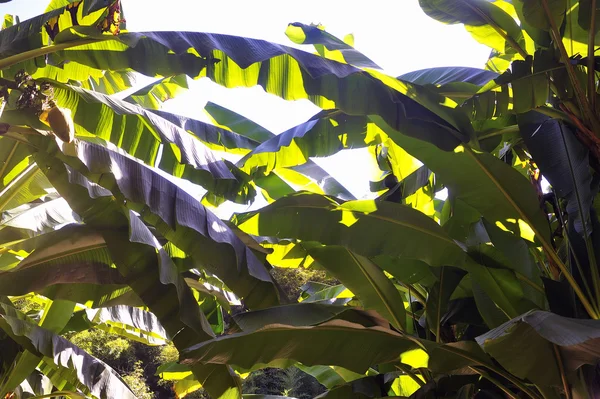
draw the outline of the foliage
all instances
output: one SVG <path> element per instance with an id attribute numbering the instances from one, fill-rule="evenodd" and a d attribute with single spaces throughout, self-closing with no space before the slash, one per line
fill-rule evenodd
<path id="1" fill-rule="evenodd" d="M 274 397 L 365 398 L 394 397 L 492 397 L 565 398 L 598 396 L 600 320 L 600 226 L 598 200 L 600 168 L 600 127 L 596 48 L 599 43 L 596 1 L 418 0 L 425 14 L 445 24 L 463 24 L 474 39 L 492 48 L 485 69 L 454 67 L 428 69 L 393 78 L 353 47 L 353 36 L 338 39 L 320 26 L 292 23 L 285 32 L 294 43 L 314 46 L 313 52 L 248 38 L 197 32 L 129 32 L 118 0 L 52 1 L 46 13 L 25 22 L 6 16 L 0 32 L 0 384 L 0 397 L 61 396 L 112 398 L 187 397 L 240 398 Z M 162 102 L 185 90 L 189 79 L 206 79 L 228 88 L 258 85 L 285 100 L 308 99 L 322 110 L 307 121 L 277 135 L 245 117 L 212 103 L 204 107 L 213 124 L 162 111 Z M 381 170 L 381 178 L 371 183 L 372 196 L 358 200 L 314 160 L 352 148 L 365 148 Z M 230 201 L 253 206 L 222 221 L 212 211 Z M 140 74 L 155 78 L 151 84 L 135 85 Z M 259 208 L 259 195 L 269 204 Z"/>

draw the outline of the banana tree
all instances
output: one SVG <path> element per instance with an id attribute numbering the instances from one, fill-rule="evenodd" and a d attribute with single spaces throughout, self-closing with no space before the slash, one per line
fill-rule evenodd
<path id="1" fill-rule="evenodd" d="M 202 387 L 214 398 L 241 398 L 241 378 L 257 368 L 294 366 L 316 378 L 328 390 L 320 397 L 495 397 L 566 398 L 595 396 L 600 332 L 600 281 L 597 260 L 598 128 L 595 67 L 596 1 L 548 1 L 420 0 L 424 12 L 445 23 L 462 23 L 476 39 L 493 48 L 485 69 L 433 68 L 396 77 L 385 74 L 373 61 L 354 48 L 351 36 L 339 40 L 320 26 L 291 23 L 286 32 L 292 42 L 314 46 L 307 51 L 254 39 L 198 32 L 128 32 L 119 0 L 54 1 L 42 15 L 24 22 L 6 16 L 0 36 L 0 158 L 0 320 L 2 351 L 0 396 L 136 397 L 117 372 L 63 338 L 66 333 L 95 327 L 155 346 L 171 341 L 179 351 L 181 362 L 162 365 L 159 371 L 180 397 Z M 161 102 L 186 89 L 188 79 L 205 78 L 228 88 L 257 85 L 285 100 L 308 99 L 323 110 L 307 121 L 278 135 L 240 115 L 210 102 L 205 108 L 213 124 L 161 111 Z M 372 182 L 373 200 L 358 200 L 311 158 L 329 156 L 349 148 L 366 148 L 382 170 L 380 180 Z M 298 298 L 287 298 L 273 272 L 274 267 L 322 269 L 339 284 L 308 283 Z M 250 204 L 261 194 L 269 205 L 221 221 L 211 210 L 227 201 Z M 16 304 L 26 295 L 43 304 L 41 313 L 25 312 Z M 150 85 L 136 86 L 140 74 L 155 78 Z M 235 162 L 220 159 L 216 150 L 238 156 Z"/>

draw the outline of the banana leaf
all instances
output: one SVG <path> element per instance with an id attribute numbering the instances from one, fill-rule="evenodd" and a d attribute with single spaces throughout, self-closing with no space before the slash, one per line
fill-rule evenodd
<path id="1" fill-rule="evenodd" d="M 308 241 L 316 241 L 324 244 L 341 245 L 363 256 L 369 257 L 384 254 L 419 259 L 431 265 L 455 264 L 460 265 L 464 258 L 464 252 L 443 231 L 439 225 L 420 212 L 409 207 L 389 202 L 378 202 L 366 200 L 340 203 L 331 198 L 314 194 L 300 192 L 289 196 L 285 197 L 258 211 L 235 215 L 233 220 L 243 230 L 250 234 L 277 237 L 282 239 L 293 237 Z"/>
<path id="2" fill-rule="evenodd" d="M 16 310 L 5 304 L 0 304 L 0 327 L 19 343 L 32 352 L 52 359 L 53 363 L 60 367 L 72 370 L 79 382 L 88 389 L 91 394 L 97 397 L 115 398 L 135 398 L 135 396 L 115 371 L 103 362 L 91 356 L 65 339 L 51 332 L 28 321 L 18 314 Z"/>

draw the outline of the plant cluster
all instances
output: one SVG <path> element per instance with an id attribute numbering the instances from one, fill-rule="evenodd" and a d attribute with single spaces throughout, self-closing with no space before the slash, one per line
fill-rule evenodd
<path id="1" fill-rule="evenodd" d="M 600 126 L 596 48 L 600 26 L 597 0 L 418 0 L 425 14 L 445 24 L 463 24 L 475 39 L 493 49 L 484 68 L 449 67 L 420 70 L 397 77 L 386 74 L 375 62 L 355 49 L 352 35 L 339 40 L 319 25 L 290 24 L 285 32 L 294 43 L 311 46 L 309 52 L 256 39 L 197 32 L 129 32 L 118 0 L 52 1 L 45 13 L 27 22 L 7 15 L 0 32 L 0 213 L 0 397 L 52 397 L 143 398 L 158 395 L 141 381 L 148 363 L 139 358 L 123 378 L 83 338 L 108 333 L 152 347 L 170 348 L 155 373 L 180 397 L 251 398 L 256 394 L 328 398 L 582 398 L 598 396 L 600 327 L 600 198 Z M 278 135 L 237 113 L 210 102 L 203 108 L 213 124 L 163 111 L 161 103 L 185 90 L 189 79 L 203 78 L 228 88 L 257 86 L 285 100 L 308 99 L 322 109 L 313 118 Z M 380 179 L 371 183 L 372 199 L 358 199 L 314 160 L 352 148 L 364 148 L 381 169 Z M 261 195 L 267 205 L 220 220 L 212 211 L 226 202 L 251 205 Z M 130 351 L 128 341 L 115 341 L 104 356 Z M 156 79 L 140 88 L 134 79 L 142 74 Z M 23 306 L 24 297 L 37 306 Z"/>

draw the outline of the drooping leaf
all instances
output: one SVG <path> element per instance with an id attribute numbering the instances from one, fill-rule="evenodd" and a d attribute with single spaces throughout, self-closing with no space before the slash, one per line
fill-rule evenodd
<path id="1" fill-rule="evenodd" d="M 2 303 L 0 313 L 0 327 L 27 348 L 40 355 L 48 357 L 58 366 L 72 370 L 79 382 L 87 388 L 89 392 L 97 397 L 115 398 L 135 398 L 135 396 L 114 370 L 101 361 L 89 355 L 65 339 L 20 317 L 15 310 Z"/>
<path id="2" fill-rule="evenodd" d="M 530 183 L 514 169 L 492 155 L 460 146 L 454 152 L 442 152 L 425 142 L 411 138 L 393 130 L 380 119 L 372 118 L 388 133 L 393 140 L 414 156 L 426 164 L 445 184 L 455 196 L 477 210 L 489 221 L 498 222 L 506 228 L 517 232 L 528 240 L 532 240 L 534 235 L 550 249 L 550 233 L 547 220 L 540 208 L 536 193 Z"/>
<path id="3" fill-rule="evenodd" d="M 63 149 L 67 155 L 60 154 L 61 159 L 71 163 L 83 173 L 100 180 L 102 185 L 109 187 L 114 195 L 127 199 L 131 206 L 142 214 L 145 220 L 155 225 L 164 236 L 201 263 L 203 267 L 218 276 L 252 308 L 278 303 L 278 294 L 265 267 L 256 257 L 223 222 L 207 210 L 193 197 L 178 186 L 146 166 L 120 153 L 105 147 L 81 141 L 77 141 Z M 161 189 L 151 190 L 152 187 Z"/>
<path id="4" fill-rule="evenodd" d="M 61 7 L 38 16 L 13 25 L 2 30 L 0 34 L 0 57 L 2 58 L 27 51 L 41 46 L 47 44 L 42 41 L 43 36 L 42 31 L 45 23 L 64 14 L 67 16 L 71 14 L 65 7 Z M 83 2 L 83 15 L 86 16 L 95 11 L 105 8 L 108 4 L 103 0 L 87 0 Z M 61 30 L 73 25 L 72 23 L 66 25 L 60 26 Z M 65 18 L 63 22 L 69 21 L 70 18 Z"/>
<path id="5" fill-rule="evenodd" d="M 235 220 L 241 229 L 251 234 L 284 238 L 294 237 L 302 240 L 317 241 L 323 244 L 341 245 L 363 256 L 371 257 L 384 253 L 388 255 L 419 259 L 431 265 L 452 264 L 461 264 L 464 255 L 460 248 L 444 234 L 439 225 L 421 213 L 409 207 L 388 202 L 362 201 L 349 201 L 341 204 L 330 198 L 313 194 L 301 192 L 281 199 L 259 211 L 235 216 Z"/>
<path id="6" fill-rule="evenodd" d="M 516 271 L 529 281 L 521 284 L 524 292 L 528 298 L 542 309 L 545 308 L 545 297 L 541 290 L 544 285 L 541 278 L 541 273 L 530 252 L 526 242 L 512 234 L 501 230 L 484 219 L 483 223 L 492 243 L 501 251 L 508 261 L 504 264 Z M 536 285 L 539 289 L 535 289 Z"/>
<path id="7" fill-rule="evenodd" d="M 238 162 L 247 171 L 251 171 L 259 167 L 266 167 L 267 172 L 278 167 L 288 167 L 300 165 L 306 163 L 309 157 L 325 157 L 336 153 L 344 148 L 358 148 L 376 143 L 377 137 L 369 133 L 363 117 L 353 117 L 333 111 L 322 111 L 305 123 L 298 125 L 262 143 Z"/>
<path id="8" fill-rule="evenodd" d="M 305 301 L 295 304 L 279 306 L 261 310 L 240 313 L 233 316 L 236 323 L 244 332 L 250 332 L 258 330 L 272 324 L 280 324 L 292 326 L 304 326 L 320 324 L 335 319 L 339 319 L 362 324 L 368 326 L 373 326 L 382 324 L 386 324 L 384 320 L 368 312 L 354 308 L 345 306 L 331 305 L 319 302 L 308 302 Z"/>
<path id="9" fill-rule="evenodd" d="M 395 327 L 402 330 L 406 329 L 406 315 L 403 298 L 390 280 L 377 265 L 365 257 L 354 253 L 343 247 L 338 246 L 308 247 L 308 252 L 329 272 L 356 295 L 361 301 L 366 309 L 371 309 L 376 311 L 389 321 Z"/>
<path id="10" fill-rule="evenodd" d="M 218 105 L 210 102 L 205 106 L 205 111 L 220 125 L 228 127 L 234 132 L 257 141 L 255 145 L 247 148 L 257 149 L 260 145 L 263 149 L 258 152 L 266 151 L 267 154 L 261 154 L 259 160 L 266 158 L 269 163 L 266 169 L 272 168 L 270 162 L 278 163 L 277 159 L 282 156 L 281 151 L 287 151 L 291 156 L 296 158 L 297 162 L 291 162 L 291 169 L 307 176 L 318 183 L 324 193 L 346 200 L 352 200 L 356 198 L 333 177 L 308 157 L 318 155 L 311 150 L 323 151 L 318 144 L 323 141 L 320 137 L 323 133 L 318 133 L 318 129 L 308 130 L 307 126 L 311 121 L 288 130 L 287 136 L 293 136 L 293 132 L 302 137 L 292 138 L 289 144 L 293 144 L 293 148 L 283 149 L 276 144 L 276 135 L 254 122 L 243 116 Z M 291 189 L 285 193 L 280 192 L 286 189 L 287 184 L 276 175 L 267 173 L 265 177 L 254 175 L 254 182 L 269 193 L 270 198 L 277 199 L 286 194 L 292 193 Z M 311 136 L 316 143 L 309 143 L 306 145 L 296 144 L 299 139 L 300 143 L 306 135 Z M 352 139 L 356 134 L 351 134 L 351 145 L 359 145 L 357 140 Z M 273 145 L 276 151 L 273 162 L 273 155 L 268 153 Z M 239 167 L 245 161 L 246 157 L 238 162 Z M 283 159 L 279 164 L 287 162 Z M 299 163 L 301 159 L 306 161 L 303 163 Z M 349 146 L 347 140 L 344 146 Z M 247 156 L 252 159 L 252 153 Z M 291 139 L 284 138 L 284 142 Z M 266 141 L 270 143 L 263 146 Z M 303 155 L 298 155 L 299 150 Z"/>
<path id="11" fill-rule="evenodd" d="M 594 3 L 590 0 L 579 0 L 578 24 L 585 30 L 589 31 L 591 27 L 591 21 L 593 17 L 595 21 L 594 33 L 598 33 L 600 29 L 598 22 L 600 19 L 600 8 L 597 3 Z M 592 10 L 592 4 L 596 4 L 596 8 Z M 591 16 L 593 12 L 595 15 Z"/>
<path id="12" fill-rule="evenodd" d="M 295 22 L 288 25 L 285 33 L 292 42 L 299 44 L 313 44 L 319 53 L 326 58 L 346 63 L 360 67 L 382 69 L 366 56 L 354 49 L 354 47 L 332 35 L 327 32 L 319 26 L 307 25 L 299 22 Z"/>
<path id="13" fill-rule="evenodd" d="M 419 0 L 421 7 L 426 14 L 439 21 L 449 24 L 463 23 L 476 40 L 503 53 L 510 50 L 514 52 L 522 50 L 524 46 L 524 40 L 522 32 L 515 20 L 499 3 L 482 0 Z"/>
<path id="14" fill-rule="evenodd" d="M 208 144 L 210 148 L 225 150 L 233 150 L 241 152 L 247 152 L 257 147 L 260 142 L 241 134 L 239 134 L 234 130 L 231 131 L 226 129 L 199 121 L 191 118 L 157 110 L 153 112 L 162 118 L 191 133 L 204 143 Z"/>
<path id="15" fill-rule="evenodd" d="M 163 103 L 175 97 L 182 92 L 189 88 L 188 87 L 187 77 L 184 75 L 171 76 L 173 77 L 163 78 L 158 80 L 137 90 L 124 99 L 125 100 L 139 105 L 147 109 L 160 109 Z"/>
<path id="16" fill-rule="evenodd" d="M 477 342 L 493 357 L 508 370 L 519 377 L 526 378 L 543 385 L 561 385 L 559 372 L 556 363 L 553 345 L 557 346 L 566 370 L 576 370 L 584 364 L 595 364 L 600 356 L 597 343 L 600 336 L 598 321 L 565 318 L 549 312 L 535 311 L 517 317 L 481 336 L 477 337 Z M 535 357 L 531 357 L 532 353 L 536 353 Z"/>
<path id="17" fill-rule="evenodd" d="M 431 85 L 442 86 L 447 84 L 459 82 L 472 84 L 478 86 L 483 86 L 492 80 L 499 76 L 497 73 L 487 70 L 469 67 L 435 67 L 406 73 L 398 77 L 398 79 L 421 85 Z"/>
<path id="18" fill-rule="evenodd" d="M 395 360 L 404 351 L 415 348 L 416 344 L 409 338 L 391 330 L 380 327 L 372 327 L 368 328 L 342 320 L 335 320 L 317 326 L 309 327 L 293 327 L 282 325 L 272 325 L 251 333 L 240 333 L 219 337 L 180 352 L 180 359 L 183 364 L 205 363 L 226 363 L 249 369 L 258 364 L 276 364 L 280 366 L 298 361 L 307 366 L 323 364 L 338 365 L 358 373 L 364 372 L 372 365 Z"/>
<path id="19" fill-rule="evenodd" d="M 394 126 L 405 126 L 410 135 L 422 137 L 447 150 L 468 139 L 473 130 L 463 114 L 442 104 L 443 100 L 415 85 L 398 80 L 373 70 L 368 72 L 295 49 L 258 40 L 222 35 L 191 32 L 158 32 L 134 33 L 128 32 L 97 43 L 87 45 L 86 49 L 72 48 L 56 53 L 55 57 L 73 61 L 100 69 L 130 68 L 150 76 L 186 73 L 190 77 L 206 76 L 217 83 L 229 87 L 261 85 L 269 92 L 289 100 L 307 98 L 326 109 L 338 108 L 351 115 L 380 115 Z M 71 35 L 63 35 L 65 40 L 84 40 L 86 36 L 83 31 L 71 28 Z M 351 102 L 345 93 L 346 87 L 352 87 L 354 91 Z M 198 58 L 187 51 L 190 47 L 206 58 Z M 269 73 L 264 75 L 259 72 L 268 66 Z M 250 49 L 261 48 L 260 54 Z M 284 81 L 279 76 L 287 76 Z M 213 65 L 213 60 L 220 61 Z"/>
<path id="20" fill-rule="evenodd" d="M 99 328 L 113 334 L 123 336 L 150 345 L 165 345 L 167 338 L 167 334 L 157 318 L 153 313 L 129 306 L 121 305 L 98 309 L 85 309 L 84 311 L 88 320 Z"/>
<path id="21" fill-rule="evenodd" d="M 428 327 L 433 330 L 436 336 L 437 342 L 442 342 L 442 338 L 439 329 L 442 324 L 442 316 L 446 313 L 448 306 L 448 302 L 454 291 L 464 276 L 465 271 L 452 267 L 441 267 L 438 274 L 438 280 L 431 288 L 428 293 L 426 308 L 426 315 Z"/>
<path id="22" fill-rule="evenodd" d="M 205 106 L 204 111 L 220 126 L 225 126 L 234 132 L 258 143 L 261 143 L 275 136 L 276 135 L 257 123 L 241 115 L 215 103 L 209 101 Z"/>
<path id="23" fill-rule="evenodd" d="M 22 248 L 35 243 L 35 251 L 13 268 L 4 272 L 0 272 L 0 294 L 5 295 L 23 295 L 29 292 L 38 291 L 50 286 L 58 284 L 97 284 L 124 285 L 125 281 L 116 269 L 111 268 L 112 260 L 106 249 L 106 244 L 100 234 L 84 227 L 72 226 L 47 235 L 44 240 L 38 239 L 30 244 L 25 242 L 18 245 Z"/>
<path id="24" fill-rule="evenodd" d="M 566 208 L 570 222 L 574 223 L 577 233 L 590 235 L 592 231 L 590 212 L 594 196 L 591 185 L 592 181 L 592 175 L 589 164 L 589 149 L 577 138 L 572 130 L 565 123 L 550 118 L 537 112 L 532 111 L 518 116 L 520 132 L 529 151 L 544 177 L 548 180 L 559 197 L 567 201 Z"/>
<path id="25" fill-rule="evenodd" d="M 551 15 L 551 17 L 557 27 L 561 27 L 567 8 L 567 0 L 517 0 L 516 2 L 522 4 L 522 12 L 525 23 L 526 22 L 533 27 L 541 30 L 548 31 L 551 29 L 551 25 L 544 8 L 544 3 L 546 3 Z"/>
<path id="26" fill-rule="evenodd" d="M 47 175 L 57 189 L 82 216 L 83 220 L 88 224 L 103 231 L 103 237 L 119 271 L 126 280 L 128 284 L 158 318 L 165 329 L 174 340 L 175 345 L 180 348 L 205 339 L 213 335 L 211 328 L 192 293 L 169 256 L 149 229 L 136 214 L 126 208 L 122 209 L 122 202 L 117 203 L 115 197 L 107 190 L 86 179 L 83 175 L 65 165 L 56 157 L 44 152 L 34 154 L 37 163 L 46 166 Z M 194 376 L 215 396 L 219 396 L 228 391 L 239 392 L 239 382 L 232 370 L 225 366 L 209 366 L 193 366 Z M 59 154 L 54 146 L 53 154 Z M 95 159 L 88 155 L 87 160 Z"/>
<path id="27" fill-rule="evenodd" d="M 56 104 L 71 109 L 77 134 L 91 134 L 111 142 L 150 165 L 158 167 L 178 177 L 184 176 L 193 182 L 202 185 L 208 190 L 224 196 L 229 199 L 245 202 L 252 198 L 253 191 L 236 178 L 230 169 L 231 167 L 215 157 L 205 145 L 177 125 L 155 113 L 113 97 L 71 86 L 61 86 L 54 89 Z M 163 147 L 161 160 L 157 165 L 159 144 Z"/>
<path id="28" fill-rule="evenodd" d="M 25 238 L 33 235 L 51 232 L 62 225 L 80 222 L 79 217 L 70 208 L 65 200 L 61 197 L 54 199 L 49 199 L 48 201 L 37 203 L 30 203 L 4 212 L 0 220 L 0 242 L 5 243 L 9 242 L 10 237 L 16 237 L 19 230 Z"/>

